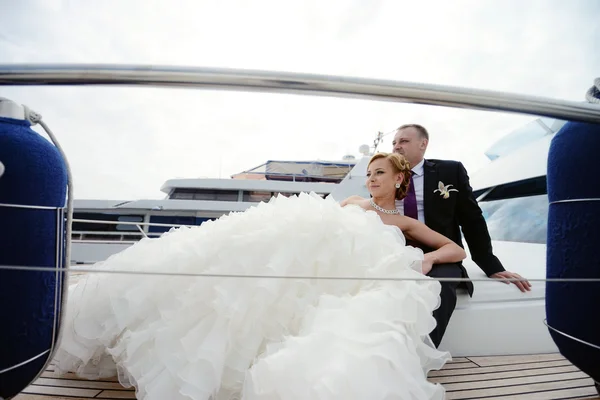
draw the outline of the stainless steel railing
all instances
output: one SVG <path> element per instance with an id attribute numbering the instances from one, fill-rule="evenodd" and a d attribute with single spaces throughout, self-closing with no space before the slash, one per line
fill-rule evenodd
<path id="1" fill-rule="evenodd" d="M 550 117 L 567 120 L 600 123 L 600 105 L 582 102 L 576 102 L 533 96 L 485 90 L 419 83 L 338 76 L 270 71 L 216 68 L 137 65 L 44 64 L 33 65 L 13 64 L 0 65 L 0 85 L 134 85 L 168 87 L 187 87 L 209 89 L 273 92 L 356 98 L 396 102 L 402 102 L 483 110 L 501 111 Z"/>

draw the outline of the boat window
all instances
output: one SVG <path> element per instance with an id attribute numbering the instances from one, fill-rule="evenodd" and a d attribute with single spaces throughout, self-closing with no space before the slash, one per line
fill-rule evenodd
<path id="1" fill-rule="evenodd" d="M 241 201 L 248 202 L 268 202 L 271 198 L 271 197 L 280 195 L 287 197 L 295 196 L 299 196 L 301 194 L 298 192 L 278 192 L 256 191 L 243 191 L 243 200 Z M 315 193 L 322 198 L 325 198 L 329 193 Z"/>
<path id="2" fill-rule="evenodd" d="M 72 227 L 73 231 L 87 232 L 100 231 L 104 232 L 129 231 L 139 231 L 135 225 L 113 224 L 98 222 L 73 222 Z M 81 212 L 79 213 L 74 213 L 73 219 L 116 222 L 120 221 L 127 222 L 143 222 L 144 215 L 125 214 L 91 213 Z"/>
<path id="3" fill-rule="evenodd" d="M 200 217 L 196 217 L 195 219 L 195 223 L 196 225 L 200 225 L 205 222 L 209 221 L 213 221 L 219 218 Z"/>
<path id="4" fill-rule="evenodd" d="M 119 216 L 117 221 L 132 223 L 141 223 L 145 220 L 143 216 Z M 126 224 L 122 224 L 124 225 L 116 225 L 116 230 L 119 231 L 139 231 L 139 230 L 136 225 Z"/>
<path id="5" fill-rule="evenodd" d="M 170 197 L 171 199 L 192 200 L 194 199 L 194 190 L 182 189 L 175 189 L 171 195 Z"/>
<path id="6" fill-rule="evenodd" d="M 150 223 L 166 224 L 173 225 L 196 225 L 196 216 L 163 216 L 151 215 L 150 218 Z M 168 226 L 149 226 L 149 233 L 161 233 L 166 232 L 172 228 Z"/>
<path id="7" fill-rule="evenodd" d="M 242 201 L 247 202 L 268 202 L 273 195 L 274 195 L 273 192 L 261 191 L 244 191 L 243 194 Z"/>
<path id="8" fill-rule="evenodd" d="M 540 195 L 478 202 L 483 212 L 492 240 L 503 241 L 510 241 L 530 243 L 538 243 L 545 244 L 546 242 L 548 207 L 548 199 L 546 194 Z"/>
<path id="9" fill-rule="evenodd" d="M 199 190 L 194 195 L 194 200 L 203 200 L 226 201 L 238 201 L 239 194 L 239 190 Z"/>
<path id="10" fill-rule="evenodd" d="M 498 200 L 521 197 L 532 196 L 546 194 L 547 192 L 546 175 L 514 182 L 507 183 L 495 187 L 488 193 L 482 201 L 491 201 Z M 482 189 L 473 192 L 476 198 L 487 191 L 489 189 Z"/>
<path id="11" fill-rule="evenodd" d="M 278 193 L 274 193 L 274 195 L 280 195 L 286 197 L 297 196 L 300 194 L 296 192 L 280 192 Z"/>
<path id="12" fill-rule="evenodd" d="M 202 189 L 178 188 L 173 191 L 170 197 L 171 199 L 194 200 L 217 201 L 238 201 L 239 191 L 237 190 Z"/>

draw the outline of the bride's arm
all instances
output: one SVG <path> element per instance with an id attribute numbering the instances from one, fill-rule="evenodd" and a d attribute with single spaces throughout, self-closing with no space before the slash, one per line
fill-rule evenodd
<path id="1" fill-rule="evenodd" d="M 419 221 L 411 218 L 404 217 L 400 227 L 403 231 L 404 235 L 431 248 L 437 249 L 425 254 L 425 260 L 435 264 L 453 263 L 461 261 L 466 258 L 466 251 L 448 238 L 431 229 Z"/>
<path id="2" fill-rule="evenodd" d="M 343 207 L 350 204 L 357 204 L 362 200 L 364 200 L 364 198 L 360 196 L 356 195 L 354 195 L 345 199 L 340 202 L 340 206 Z"/>

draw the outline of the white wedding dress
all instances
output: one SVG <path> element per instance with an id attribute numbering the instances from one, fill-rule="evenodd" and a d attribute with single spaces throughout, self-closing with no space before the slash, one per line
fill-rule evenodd
<path id="1" fill-rule="evenodd" d="M 383 224 L 376 213 L 353 206 L 341 207 L 333 200 L 324 200 L 315 195 L 302 194 L 297 197 L 277 197 L 241 213 L 233 213 L 198 227 L 173 229 L 156 239 L 145 239 L 93 268 L 105 270 L 208 274 L 212 276 L 161 276 L 91 273 L 70 288 L 61 342 L 55 358 L 59 371 L 70 371 L 91 379 L 117 375 L 124 386 L 136 386 L 138 399 L 158 400 L 277 399 L 285 400 L 352 399 L 444 399 L 444 387 L 426 381 L 427 371 L 441 368 L 451 355 L 433 348 L 427 336 L 436 324 L 431 312 L 439 305 L 440 283 L 419 273 L 423 251 L 407 246 L 400 230 Z M 316 277 L 368 278 L 341 280 Z M 221 277 L 234 274 L 254 277 Z M 402 278 L 390 281 L 370 278 Z"/>

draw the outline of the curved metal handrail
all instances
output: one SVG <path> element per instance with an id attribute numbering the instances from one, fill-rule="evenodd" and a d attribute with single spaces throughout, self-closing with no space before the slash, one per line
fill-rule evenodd
<path id="1" fill-rule="evenodd" d="M 35 65 L 13 64 L 0 65 L 0 85 L 139 85 L 169 87 L 190 87 L 210 89 L 271 92 L 357 98 L 384 101 L 407 102 L 421 104 L 538 115 L 573 121 L 600 123 L 600 105 L 494 91 L 430 84 L 352 77 L 285 72 L 218 68 L 140 65 L 88 64 L 39 64 Z"/>

